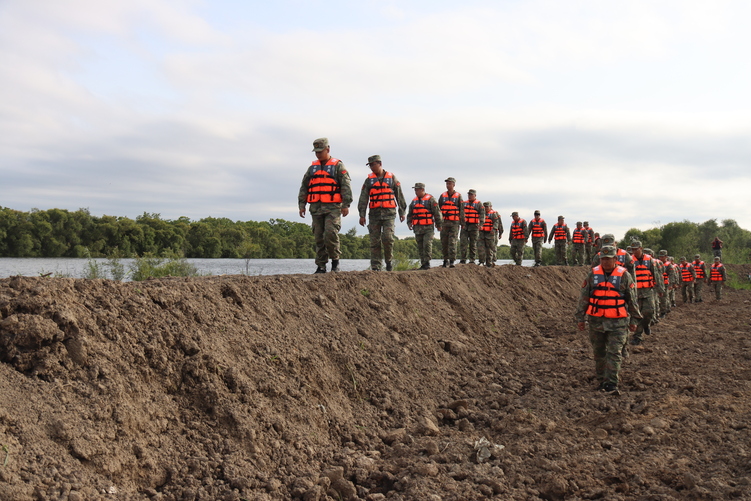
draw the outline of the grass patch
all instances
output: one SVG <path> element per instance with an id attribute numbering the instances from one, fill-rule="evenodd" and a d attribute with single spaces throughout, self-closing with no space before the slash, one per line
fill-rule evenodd
<path id="1" fill-rule="evenodd" d="M 737 273 L 726 268 L 728 279 L 725 283 L 728 287 L 738 290 L 751 290 L 751 278 L 747 276 L 737 274 Z"/>
<path id="2" fill-rule="evenodd" d="M 141 281 L 150 278 L 158 278 L 170 276 L 175 277 L 191 277 L 200 276 L 198 269 L 184 258 L 162 258 L 148 255 L 137 259 L 130 266 L 131 280 L 136 281 Z"/>

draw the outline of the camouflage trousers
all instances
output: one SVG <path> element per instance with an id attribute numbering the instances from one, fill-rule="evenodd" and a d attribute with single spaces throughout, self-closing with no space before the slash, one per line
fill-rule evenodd
<path id="1" fill-rule="evenodd" d="M 713 257 L 718 257 L 722 258 L 722 250 L 720 249 L 713 249 Z"/>
<path id="2" fill-rule="evenodd" d="M 714 281 L 709 283 L 709 289 L 714 288 L 715 296 L 716 300 L 720 301 L 722 298 L 723 281 Z"/>
<path id="3" fill-rule="evenodd" d="M 421 225 L 413 226 L 414 231 L 421 264 L 422 265 L 428 264 L 432 258 L 432 252 L 434 233 L 434 226 L 432 225 Z"/>
<path id="4" fill-rule="evenodd" d="M 554 243 L 555 252 L 556 260 L 556 265 L 568 265 L 567 252 L 567 240 L 556 240 Z"/>
<path id="5" fill-rule="evenodd" d="M 479 231 L 479 243 L 478 247 L 480 264 L 486 264 L 488 265 L 495 264 L 496 258 L 498 237 L 496 231 Z"/>
<path id="6" fill-rule="evenodd" d="M 695 302 L 698 302 L 702 300 L 702 292 L 704 284 L 704 282 L 700 279 L 698 279 L 694 281 L 694 298 Z"/>
<path id="7" fill-rule="evenodd" d="M 602 325 L 595 321 L 589 316 L 589 335 L 595 362 L 595 370 L 597 379 L 602 383 L 611 383 L 618 384 L 619 380 L 619 374 L 623 358 L 622 351 L 628 339 L 628 329 L 625 327 L 613 330 L 602 330 Z"/>
<path id="8" fill-rule="evenodd" d="M 378 220 L 377 219 L 369 221 L 368 227 L 370 239 L 371 259 L 371 269 L 381 269 L 382 265 L 382 257 L 388 263 L 393 260 L 393 248 L 394 238 L 395 218 Z"/>
<path id="9" fill-rule="evenodd" d="M 340 256 L 340 247 L 339 232 L 341 228 L 341 210 L 324 213 L 311 214 L 312 220 L 312 230 L 314 235 L 316 255 L 315 262 L 319 267 L 325 267 L 329 259 L 338 260 Z"/>
<path id="10" fill-rule="evenodd" d="M 676 289 L 672 288 L 670 288 L 667 293 L 668 301 L 671 308 L 675 305 L 676 305 Z"/>
<path id="11" fill-rule="evenodd" d="M 655 299 L 654 290 L 648 289 L 651 293 L 640 293 L 645 294 L 637 299 L 639 310 L 643 317 L 637 325 L 636 331 L 632 335 L 633 339 L 638 340 L 642 340 L 645 327 L 649 327 L 654 316 L 655 310 Z"/>
<path id="12" fill-rule="evenodd" d="M 459 259 L 473 261 L 478 258 L 478 250 L 479 226 L 478 224 L 465 224 L 465 226 L 461 231 L 459 241 Z"/>
<path id="13" fill-rule="evenodd" d="M 510 243 L 510 253 L 512 258 L 516 265 L 521 265 L 522 263 L 523 256 L 525 244 L 525 239 L 513 239 Z"/>
<path id="14" fill-rule="evenodd" d="M 593 249 L 593 245 L 592 243 L 589 243 L 585 244 L 585 264 L 590 266 L 594 257 Z"/>
<path id="15" fill-rule="evenodd" d="M 659 297 L 658 303 L 659 305 L 659 314 L 661 315 L 669 313 L 671 310 L 671 299 L 670 301 L 671 292 L 673 292 L 673 289 L 669 289 L 664 292 L 663 297 Z M 668 288 L 667 284 L 665 287 Z"/>
<path id="16" fill-rule="evenodd" d="M 682 298 L 684 304 L 688 302 L 693 304 L 694 300 L 694 286 L 693 282 L 683 282 L 681 285 Z"/>
<path id="17" fill-rule="evenodd" d="M 459 221 L 444 221 L 440 233 L 440 239 L 442 246 L 442 255 L 443 259 L 452 261 L 456 260 L 457 244 L 460 227 Z"/>
<path id="18" fill-rule="evenodd" d="M 532 244 L 535 264 L 538 265 L 542 264 L 542 260 L 541 256 L 542 252 L 543 240 L 542 238 L 532 238 Z"/>
<path id="19" fill-rule="evenodd" d="M 586 264 L 584 261 L 584 244 L 576 243 L 572 245 L 572 259 L 574 266 L 578 266 Z"/>

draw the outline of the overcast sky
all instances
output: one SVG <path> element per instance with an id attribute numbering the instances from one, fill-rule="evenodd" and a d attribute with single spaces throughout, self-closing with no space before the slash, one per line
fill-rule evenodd
<path id="1" fill-rule="evenodd" d="M 587 218 L 595 231 L 622 236 L 630 227 L 644 229 L 680 220 L 732 219 L 751 230 L 751 28 L 751 1 L 650 1 L 554 0 L 423 1 L 57 0 L 0 0 L 0 206 L 21 210 L 58 208 L 134 218 L 147 211 L 167 219 L 215 217 L 257 221 L 277 218 L 298 221 L 297 194 L 303 174 L 313 158 L 312 140 L 328 136 L 333 156 L 341 159 L 351 173 L 355 200 L 368 173 L 367 156 L 380 153 L 386 169 L 398 176 L 410 201 L 414 182 L 424 182 L 435 197 L 445 190 L 444 178 L 454 175 L 460 193 L 475 188 L 481 201 L 491 200 L 508 228 L 512 210 L 529 219 L 537 208 L 551 225 L 560 213 L 570 225 Z M 357 224 L 356 209 L 343 222 L 343 232 Z M 406 225 L 400 224 L 397 235 L 409 236 Z"/>

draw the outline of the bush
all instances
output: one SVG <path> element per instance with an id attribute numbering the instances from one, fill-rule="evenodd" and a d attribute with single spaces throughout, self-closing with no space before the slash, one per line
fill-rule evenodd
<path id="1" fill-rule="evenodd" d="M 166 259 L 148 255 L 143 257 L 135 259 L 131 266 L 131 279 L 134 281 L 141 281 L 150 278 L 157 278 L 169 276 L 179 276 L 184 277 L 200 275 L 196 267 L 183 258 L 172 258 Z"/>

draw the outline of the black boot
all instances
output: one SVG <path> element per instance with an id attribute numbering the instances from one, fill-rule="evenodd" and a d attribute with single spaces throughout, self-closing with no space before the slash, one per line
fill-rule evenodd
<path id="1" fill-rule="evenodd" d="M 332 260 L 332 265 L 331 272 L 339 272 L 339 261 L 338 259 L 336 260 Z"/>
<path id="2" fill-rule="evenodd" d="M 391 271 L 393 270 L 393 266 L 391 261 L 386 261 L 386 271 Z"/>
<path id="3" fill-rule="evenodd" d="M 314 274 L 319 274 L 326 273 L 326 269 L 325 265 L 323 266 L 318 266 Z"/>
<path id="4" fill-rule="evenodd" d="M 446 268 L 447 267 L 449 266 L 449 261 L 446 259 L 444 259 L 442 267 Z"/>

